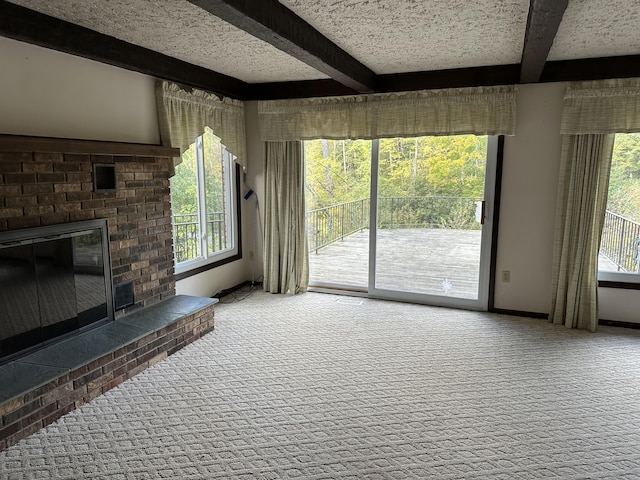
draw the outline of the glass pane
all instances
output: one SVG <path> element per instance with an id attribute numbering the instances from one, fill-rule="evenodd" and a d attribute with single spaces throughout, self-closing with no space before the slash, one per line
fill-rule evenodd
<path id="1" fill-rule="evenodd" d="M 78 328 L 77 313 L 77 304 L 74 274 L 72 238 L 62 238 L 34 244 L 34 254 L 36 270 L 36 279 L 40 312 L 40 318 L 43 331 L 43 337 L 45 341 Z"/>
<path id="2" fill-rule="evenodd" d="M 36 280 L 35 263 L 33 252 L 33 246 L 29 244 L 16 246 L 0 246 L 0 358 L 40 343 L 43 341 L 38 303 L 38 293 Z"/>
<path id="3" fill-rule="evenodd" d="M 601 241 L 599 260 L 599 270 L 607 272 L 632 273 L 640 273 L 640 132 L 630 134 L 616 134 L 610 176 L 607 208 Z"/>
<path id="4" fill-rule="evenodd" d="M 305 142 L 307 227 L 310 257 L 310 283 L 328 283 L 367 289 L 368 284 L 370 167 L 371 163 L 371 141 L 359 140 L 316 140 Z"/>
<path id="5" fill-rule="evenodd" d="M 75 285 L 77 300 L 78 326 L 82 327 L 104 319 L 108 317 L 108 312 L 105 285 L 102 234 L 101 230 L 97 229 L 73 237 L 73 264 Z"/>
<path id="6" fill-rule="evenodd" d="M 198 221 L 198 196 L 197 179 L 196 148 L 194 143 L 182 156 L 182 163 L 175 168 L 175 175 L 170 179 L 174 230 L 174 242 L 175 254 L 177 263 L 195 259 L 201 255 L 199 222 Z"/>
<path id="7" fill-rule="evenodd" d="M 480 217 L 484 193 L 487 150 L 487 137 L 465 136 L 380 139 L 378 207 L 376 262 L 376 288 L 398 291 L 473 299 L 478 299 L 481 244 L 481 230 Z"/>
<path id="8" fill-rule="evenodd" d="M 220 142 L 220 138 L 214 135 L 211 129 L 206 128 L 203 137 L 205 184 L 206 221 L 208 253 L 212 254 L 230 248 L 230 240 L 227 234 L 227 227 L 229 219 L 229 204 L 230 200 L 229 189 L 227 185 L 229 162 L 225 161 L 225 148 Z"/>

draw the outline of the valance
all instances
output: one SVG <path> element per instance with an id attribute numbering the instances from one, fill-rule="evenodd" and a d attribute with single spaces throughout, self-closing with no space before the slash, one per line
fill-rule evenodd
<path id="1" fill-rule="evenodd" d="M 501 86 L 418 91 L 395 93 L 285 100 L 260 101 L 258 107 L 261 141 L 285 141 L 319 139 L 365 139 L 435 135 L 475 134 L 482 135 L 515 134 L 517 86 Z"/>
<path id="2" fill-rule="evenodd" d="M 176 84 L 164 81 L 158 81 L 156 85 L 156 98 L 161 139 L 163 144 L 179 148 L 183 153 L 204 132 L 205 126 L 210 127 L 230 153 L 237 157 L 237 163 L 246 167 L 245 113 L 244 102 L 228 98 L 220 98 L 214 94 L 195 89 L 191 90 L 184 89 Z"/>
<path id="3" fill-rule="evenodd" d="M 631 79 L 618 79 L 598 81 L 572 82 L 568 87 L 563 102 L 563 110 L 561 128 L 561 134 L 599 134 L 640 132 L 640 78 Z"/>

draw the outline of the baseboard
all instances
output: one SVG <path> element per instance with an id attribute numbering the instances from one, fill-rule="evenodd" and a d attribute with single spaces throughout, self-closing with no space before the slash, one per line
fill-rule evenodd
<path id="1" fill-rule="evenodd" d="M 640 329 L 640 323 L 637 323 L 620 321 L 601 319 L 598 321 L 598 325 L 618 327 L 625 328 L 636 329 Z"/>
<path id="2" fill-rule="evenodd" d="M 548 313 L 530 312 L 526 311 L 503 309 L 495 307 L 489 310 L 491 313 L 495 313 L 516 316 L 533 318 L 540 319 L 548 319 Z"/>
<path id="3" fill-rule="evenodd" d="M 527 317 L 541 319 L 547 319 L 549 314 L 536 312 L 529 312 L 523 311 L 494 308 L 489 311 L 495 313 L 516 316 Z M 626 322 L 613 320 L 599 319 L 598 325 L 626 328 L 635 329 L 640 329 L 640 323 Z"/>
<path id="4" fill-rule="evenodd" d="M 221 290 L 212 296 L 211 298 L 215 298 L 219 299 L 235 292 L 243 288 L 248 287 L 252 287 L 261 286 L 263 282 L 253 281 L 244 281 L 244 282 L 229 288 Z"/>

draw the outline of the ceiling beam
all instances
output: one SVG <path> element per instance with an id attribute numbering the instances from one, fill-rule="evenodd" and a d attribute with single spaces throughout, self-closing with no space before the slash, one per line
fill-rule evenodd
<path id="1" fill-rule="evenodd" d="M 520 64 L 504 65 L 403 73 L 381 75 L 377 77 L 378 93 L 422 90 L 427 89 L 452 88 L 505 85 L 512 85 L 518 83 Z M 252 84 L 248 91 L 249 98 L 256 100 L 269 100 L 295 98 L 353 95 L 352 91 L 343 85 L 331 80 L 315 80 L 313 81 L 303 81 L 268 83 Z"/>
<path id="2" fill-rule="evenodd" d="M 568 0 L 531 0 L 528 16 L 521 62 L 520 83 L 533 83 L 538 82 L 563 16 L 568 4 Z"/>
<path id="3" fill-rule="evenodd" d="M 628 55 L 626 56 L 606 57 L 556 61 L 547 62 L 540 78 L 540 82 L 553 82 L 576 81 L 599 80 L 619 78 L 631 78 L 640 77 L 640 55 Z"/>
<path id="4" fill-rule="evenodd" d="M 255 100 L 271 100 L 335 96 L 344 96 L 357 94 L 353 90 L 332 79 L 322 79 L 318 80 L 274 82 L 251 84 L 248 93 L 250 99 Z"/>
<path id="5" fill-rule="evenodd" d="M 312 26 L 276 0 L 188 0 L 221 19 L 262 40 L 319 71 L 358 93 L 371 93 L 375 91 L 375 73 L 328 39 Z"/>
<path id="6" fill-rule="evenodd" d="M 438 70 L 379 75 L 378 80 L 378 92 L 410 91 L 415 90 L 471 87 L 505 85 L 512 85 L 518 83 L 519 69 L 518 63 L 508 65 L 501 65 Z"/>
<path id="7" fill-rule="evenodd" d="M 427 89 L 470 87 L 481 86 L 508 85 L 518 84 L 520 64 L 490 66 L 381 75 L 377 77 L 378 92 L 397 92 Z M 627 55 L 629 56 L 606 57 L 546 62 L 539 82 L 543 83 L 640 77 L 640 55 Z M 268 100 L 294 98 L 352 95 L 351 90 L 332 80 L 315 80 L 313 81 L 301 81 L 251 84 L 248 90 L 248 98 L 255 100 Z"/>
<path id="8" fill-rule="evenodd" d="M 86 58 L 130 70 L 239 99 L 245 99 L 248 84 L 237 79 L 168 56 L 94 31 L 5 1 L 0 0 L 0 35 L 17 40 Z"/>

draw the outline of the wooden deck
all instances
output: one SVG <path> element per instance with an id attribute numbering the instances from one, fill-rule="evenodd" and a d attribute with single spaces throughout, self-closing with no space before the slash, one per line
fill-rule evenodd
<path id="1" fill-rule="evenodd" d="M 446 295 L 462 298 L 477 298 L 479 270 L 480 230 L 408 229 L 395 229 L 393 230 L 379 230 L 378 235 L 378 243 L 376 283 L 377 288 L 436 295 Z M 310 272 L 311 284 L 324 283 L 338 284 L 367 290 L 368 280 L 369 230 L 365 230 L 349 236 L 342 240 L 310 253 Z"/>
<path id="2" fill-rule="evenodd" d="M 458 298 L 476 299 L 478 294 L 480 235 L 480 230 L 408 229 L 379 230 L 377 261 L 376 288 L 436 295 L 446 295 Z M 331 283 L 366 290 L 368 285 L 369 243 L 369 230 L 364 230 L 320 249 L 316 252 L 310 252 L 310 284 Z M 600 261 L 601 268 L 615 270 L 615 266 L 602 255 Z"/>

